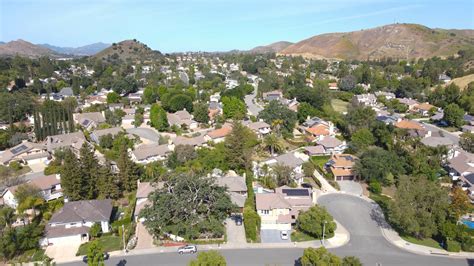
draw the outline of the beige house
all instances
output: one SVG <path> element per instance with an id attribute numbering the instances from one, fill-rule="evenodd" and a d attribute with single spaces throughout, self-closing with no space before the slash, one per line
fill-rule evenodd
<path id="1" fill-rule="evenodd" d="M 272 229 L 281 230 L 290 230 L 295 223 L 300 211 L 305 211 L 314 205 L 314 199 L 312 191 L 307 188 L 292 188 L 285 186 L 275 189 L 275 193 L 256 193 L 256 208 L 261 220 L 261 229 L 264 230 Z"/>

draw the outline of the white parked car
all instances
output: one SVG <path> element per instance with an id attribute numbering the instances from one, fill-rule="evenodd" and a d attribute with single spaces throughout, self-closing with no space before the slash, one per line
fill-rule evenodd
<path id="1" fill-rule="evenodd" d="M 183 246 L 179 248 L 178 247 L 178 252 L 179 254 L 190 253 L 196 253 L 197 251 L 197 247 L 194 245 L 185 245 L 187 246 Z"/>
<path id="2" fill-rule="evenodd" d="M 288 235 L 288 231 L 284 230 L 285 231 L 281 231 L 280 234 L 282 240 L 288 240 L 289 236 Z"/>

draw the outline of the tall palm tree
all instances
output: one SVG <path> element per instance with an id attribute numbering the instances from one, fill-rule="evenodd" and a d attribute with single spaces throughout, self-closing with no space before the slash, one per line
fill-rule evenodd
<path id="1" fill-rule="evenodd" d="M 274 152 L 281 151 L 284 149 L 284 146 L 280 138 L 274 134 L 268 134 L 264 139 L 263 143 L 266 148 L 269 148 L 270 151 L 272 156 L 274 155 Z"/>

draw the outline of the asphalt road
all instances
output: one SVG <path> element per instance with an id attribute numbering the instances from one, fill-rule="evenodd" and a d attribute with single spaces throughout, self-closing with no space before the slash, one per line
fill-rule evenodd
<path id="1" fill-rule="evenodd" d="M 432 266 L 459 265 L 474 265 L 474 258 L 471 260 L 419 255 L 407 252 L 389 243 L 383 236 L 379 227 L 384 223 L 380 218 L 372 204 L 354 196 L 339 194 L 329 194 L 319 198 L 318 203 L 326 207 L 337 220 L 350 232 L 351 236 L 349 243 L 342 247 L 329 250 L 339 256 L 358 256 L 364 265 L 375 265 L 379 266 L 394 265 Z M 220 253 L 226 257 L 228 265 L 298 265 L 297 260 L 303 254 L 303 249 L 292 248 L 288 249 L 255 249 L 221 250 Z M 105 265 L 186 265 L 196 255 L 180 255 L 176 253 L 152 254 L 110 258 Z M 84 265 L 84 263 L 77 262 L 64 265 Z"/>
<path id="2" fill-rule="evenodd" d="M 255 99 L 257 94 L 257 88 L 255 88 L 252 94 L 246 95 L 244 98 L 244 102 L 246 103 L 248 110 L 248 111 L 251 115 L 258 116 L 258 115 L 263 109 L 254 102 Z"/>
<path id="3" fill-rule="evenodd" d="M 428 265 L 432 266 L 439 265 L 474 265 L 474 258 L 470 262 L 465 259 L 456 259 L 441 257 L 419 255 L 408 252 L 397 247 L 388 242 L 383 236 L 379 226 L 385 226 L 385 221 L 380 216 L 372 204 L 358 197 L 344 194 L 329 194 L 319 198 L 318 203 L 326 207 L 336 220 L 342 224 L 350 233 L 350 240 L 348 244 L 336 249 L 331 249 L 331 251 L 340 256 L 357 256 L 366 265 Z"/>

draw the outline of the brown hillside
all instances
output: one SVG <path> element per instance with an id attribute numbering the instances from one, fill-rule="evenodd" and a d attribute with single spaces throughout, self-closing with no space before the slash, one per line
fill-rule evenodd
<path id="1" fill-rule="evenodd" d="M 281 42 L 276 42 L 268 45 L 262 46 L 258 46 L 248 51 L 251 53 L 277 53 L 284 49 L 293 44 L 293 43 L 285 41 L 279 41 Z"/>
<path id="2" fill-rule="evenodd" d="M 17 55 L 33 58 L 37 58 L 43 56 L 58 57 L 58 54 L 51 50 L 41 46 L 33 44 L 29 42 L 19 39 L 20 40 L 12 41 L 0 45 L 0 56 L 5 56 L 9 57 Z"/>
<path id="3" fill-rule="evenodd" d="M 421 25 L 413 24 L 393 24 L 375 28 L 345 33 L 331 33 L 318 35 L 291 45 L 281 51 L 280 54 L 287 55 L 301 55 L 309 57 L 316 57 L 347 59 L 357 59 L 361 60 L 372 59 L 379 59 L 385 57 L 399 58 L 400 59 L 439 56 L 447 56 L 455 54 L 458 50 L 470 47 L 474 47 L 474 30 L 456 30 L 432 29 Z"/>
<path id="4" fill-rule="evenodd" d="M 153 50 L 146 45 L 138 41 L 134 40 L 126 40 L 121 42 L 112 44 L 112 45 L 93 56 L 96 58 L 101 58 L 105 60 L 112 61 L 120 60 L 125 61 L 150 60 L 155 59 L 161 56 L 161 53 Z"/>

